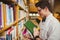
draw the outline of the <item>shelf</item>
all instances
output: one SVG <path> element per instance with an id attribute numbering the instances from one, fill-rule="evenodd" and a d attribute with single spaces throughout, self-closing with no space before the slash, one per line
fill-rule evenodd
<path id="1" fill-rule="evenodd" d="M 17 2 L 9 0 L 0 0 L 0 2 L 2 2 L 9 5 L 14 6 L 19 6 L 20 11 L 21 10 L 25 10 L 23 11 L 27 12 L 25 9 L 20 6 Z M 8 26 L 7 26 L 1 30 L 0 29 L 0 33 L 2 33 L 7 30 L 11 27 L 15 25 L 17 23 L 24 19 L 24 18 L 20 19 L 19 20 L 12 23 Z"/>
<path id="2" fill-rule="evenodd" d="M 20 10 L 25 10 L 23 11 L 28 12 L 24 9 L 19 5 L 18 5 Z"/>
<path id="3" fill-rule="evenodd" d="M 13 5 L 17 3 L 15 1 L 7 0 L 0 0 L 2 2 L 9 5 Z"/>
<path id="4" fill-rule="evenodd" d="M 12 6 L 13 8 L 14 5 L 19 6 L 20 11 L 21 10 L 25 10 L 23 11 L 27 12 L 25 9 L 20 6 L 17 2 L 9 0 L 0 0 L 0 1 L 4 3 Z"/>
<path id="5" fill-rule="evenodd" d="M 15 25 L 17 23 L 24 19 L 25 17 L 21 19 L 18 19 L 20 20 L 13 22 L 15 23 L 11 23 L 8 27 L 7 25 L 5 29 L 4 27 L 1 31 L 0 29 L 0 33 L 2 33 L 7 30 L 11 27 Z"/>

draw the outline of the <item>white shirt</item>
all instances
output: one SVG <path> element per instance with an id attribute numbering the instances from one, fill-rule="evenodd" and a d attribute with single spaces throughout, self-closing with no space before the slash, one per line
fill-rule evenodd
<path id="1" fill-rule="evenodd" d="M 45 21 L 46 22 L 40 22 L 40 30 L 41 28 L 40 33 L 40 38 L 44 39 L 42 40 L 47 40 L 45 39 L 50 40 L 60 40 L 60 24 L 58 20 L 51 14 L 49 16 L 48 15 Z"/>

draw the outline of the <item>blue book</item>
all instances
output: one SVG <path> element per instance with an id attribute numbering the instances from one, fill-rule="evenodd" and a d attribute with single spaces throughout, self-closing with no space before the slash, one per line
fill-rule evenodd
<path id="1" fill-rule="evenodd" d="M 10 19 L 9 23 L 13 22 L 12 21 L 11 9 L 9 6 L 9 11 L 8 16 L 9 14 L 9 21 Z"/>
<path id="2" fill-rule="evenodd" d="M 7 21 L 7 25 L 11 24 L 10 23 L 10 21 L 9 14 L 10 16 L 9 11 L 9 7 L 10 6 L 6 5 L 6 13 Z"/>
<path id="3" fill-rule="evenodd" d="M 6 13 L 7 17 L 7 25 L 11 25 L 9 24 L 13 22 L 13 18 L 12 15 L 13 17 L 13 12 L 10 6 L 9 8 L 9 5 L 6 5 L 6 11 L 7 15 Z"/>
<path id="4" fill-rule="evenodd" d="M 11 35 L 6 34 L 6 40 L 12 40 L 12 35 L 10 34 Z"/>
<path id="5" fill-rule="evenodd" d="M 0 40 L 5 40 L 5 38 L 0 38 Z"/>

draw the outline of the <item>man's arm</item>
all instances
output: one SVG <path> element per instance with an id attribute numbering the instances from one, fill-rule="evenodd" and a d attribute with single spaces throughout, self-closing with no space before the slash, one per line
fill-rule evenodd
<path id="1" fill-rule="evenodd" d="M 55 22 L 51 24 L 52 26 L 52 31 L 47 40 L 60 40 L 60 24 L 57 22 Z"/>
<path id="2" fill-rule="evenodd" d="M 34 34 L 34 40 L 38 39 L 41 40 L 43 40 L 39 37 L 40 35 L 40 31 L 35 28 L 33 29 L 34 31 L 33 36 Z"/>

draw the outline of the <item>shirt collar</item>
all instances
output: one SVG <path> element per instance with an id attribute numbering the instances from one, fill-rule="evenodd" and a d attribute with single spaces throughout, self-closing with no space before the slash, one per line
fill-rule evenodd
<path id="1" fill-rule="evenodd" d="M 46 19 L 51 17 L 52 15 L 52 13 L 50 13 L 46 18 Z"/>
<path id="2" fill-rule="evenodd" d="M 42 22 L 44 22 L 52 16 L 52 13 L 50 13 L 47 17 L 42 20 Z"/>

